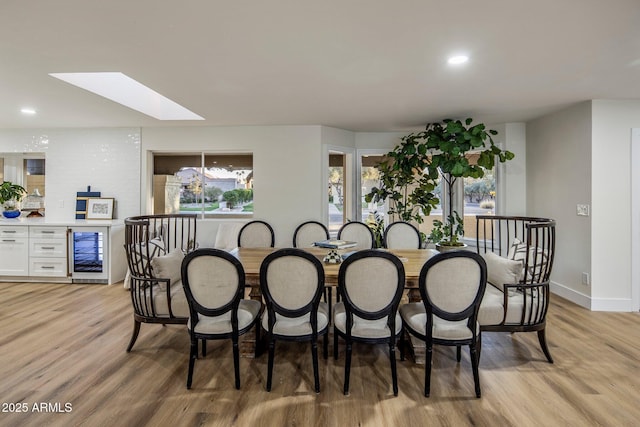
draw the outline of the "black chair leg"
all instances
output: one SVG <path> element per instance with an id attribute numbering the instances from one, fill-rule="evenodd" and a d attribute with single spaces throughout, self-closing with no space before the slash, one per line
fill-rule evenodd
<path id="1" fill-rule="evenodd" d="M 269 340 L 269 345 L 268 368 L 268 372 L 266 389 L 270 392 L 271 390 L 274 359 L 275 347 L 275 339 L 271 338 Z"/>
<path id="2" fill-rule="evenodd" d="M 337 329 L 334 324 L 333 333 L 333 348 L 334 360 L 337 360 L 338 358 L 338 333 Z"/>
<path id="3" fill-rule="evenodd" d="M 404 361 L 405 359 L 406 339 L 405 338 L 405 332 L 404 328 L 401 332 L 400 337 L 399 348 L 400 346 L 400 355 L 401 361 Z"/>
<path id="4" fill-rule="evenodd" d="M 207 350 L 206 341 L 207 340 L 203 339 L 201 340 L 202 346 L 202 354 L 203 358 L 206 357 Z"/>
<path id="5" fill-rule="evenodd" d="M 345 371 L 344 394 L 344 395 L 348 395 L 349 393 L 350 367 L 351 361 L 352 345 L 350 341 L 346 341 L 346 350 Z"/>
<path id="6" fill-rule="evenodd" d="M 240 382 L 239 359 L 239 354 L 238 337 L 234 335 L 233 340 L 233 349 L 234 365 L 235 381 L 235 385 L 236 389 L 240 390 Z"/>
<path id="7" fill-rule="evenodd" d="M 390 359 L 391 366 L 392 380 L 394 396 L 398 396 L 398 390 L 397 373 L 395 355 L 395 351 L 394 338 L 392 337 L 389 347 Z"/>
<path id="8" fill-rule="evenodd" d="M 474 379 L 476 397 L 479 398 L 481 397 L 480 383 L 479 380 L 478 357 L 475 345 L 471 343 L 470 348 L 470 354 Z"/>
<path id="9" fill-rule="evenodd" d="M 545 329 L 539 330 L 538 333 L 538 338 L 542 349 L 549 363 L 554 363 L 553 359 L 550 354 L 547 344 L 546 339 L 546 332 L 545 334 L 546 327 Z"/>
<path id="10" fill-rule="evenodd" d="M 314 374 L 315 392 L 317 393 L 321 392 L 320 391 L 319 372 L 318 361 L 317 342 L 316 340 L 312 340 L 312 358 Z"/>
<path id="11" fill-rule="evenodd" d="M 197 339 L 193 338 L 191 340 L 190 351 L 189 362 L 187 382 L 187 389 L 191 388 L 193 373 L 194 369 L 195 361 L 197 357 L 198 350 Z"/>
<path id="12" fill-rule="evenodd" d="M 430 397 L 430 385 L 432 362 L 432 354 L 433 346 L 431 343 L 427 343 L 426 348 L 425 374 L 425 397 Z"/>
<path id="13" fill-rule="evenodd" d="M 133 346 L 137 339 L 140 329 L 141 322 L 134 320 L 134 327 L 130 341 L 126 350 L 126 352 L 130 352 Z"/>
<path id="14" fill-rule="evenodd" d="M 458 363 L 461 361 L 461 346 L 459 345 L 457 346 L 456 347 L 456 359 Z"/>

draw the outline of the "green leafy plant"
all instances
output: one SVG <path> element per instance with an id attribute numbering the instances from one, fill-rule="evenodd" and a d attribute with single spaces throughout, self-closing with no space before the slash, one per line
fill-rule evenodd
<path id="1" fill-rule="evenodd" d="M 24 187 L 12 183 L 8 181 L 4 181 L 0 186 L 0 204 L 2 204 L 5 210 L 15 210 L 18 202 L 27 194 L 27 192 Z"/>
<path id="2" fill-rule="evenodd" d="M 395 147 L 378 166 L 380 173 L 380 187 L 375 187 L 365 197 L 366 202 L 390 200 L 389 214 L 397 214 L 402 220 L 420 223 L 440 201 L 435 192 L 438 178 L 441 177 L 449 195 L 448 215 L 441 227 L 442 235 L 438 241 L 448 241 L 459 240 L 456 230 L 463 230 L 462 220 L 452 208 L 454 186 L 458 178 L 483 178 L 485 170 L 493 169 L 496 161 L 505 162 L 514 158 L 514 154 L 495 145 L 492 136 L 498 135 L 496 130 L 487 130 L 484 124 L 472 125 L 473 120 L 469 118 L 464 121 L 447 119 L 441 122 L 427 124 L 424 131 L 413 133 L 402 138 L 402 143 Z M 472 152 L 478 156 L 475 164 L 470 163 L 468 155 Z"/>
<path id="3" fill-rule="evenodd" d="M 432 229 L 428 239 L 430 242 L 437 243 L 448 246 L 463 246 L 464 244 L 461 240 L 464 234 L 464 224 L 463 220 L 455 210 L 451 215 L 448 215 L 447 220 L 444 222 L 440 220 L 434 220 Z"/>
<path id="4" fill-rule="evenodd" d="M 371 230 L 374 236 L 374 248 L 383 248 L 384 220 L 384 216 L 376 211 L 370 213 L 365 221 Z"/>

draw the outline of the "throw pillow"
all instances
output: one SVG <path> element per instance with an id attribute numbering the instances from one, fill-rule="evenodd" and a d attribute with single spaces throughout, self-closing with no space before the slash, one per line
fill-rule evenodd
<path id="1" fill-rule="evenodd" d="M 528 245 L 516 238 L 514 238 L 508 252 L 508 258 L 520 262 L 523 270 L 522 274 L 526 281 L 531 281 L 532 278 L 537 281 L 547 260 L 547 255 L 543 249 L 535 246 L 531 247 L 527 250 Z M 524 271 L 526 262 L 528 269 L 527 273 Z"/>
<path id="2" fill-rule="evenodd" d="M 504 292 L 504 284 L 515 284 L 519 283 L 522 273 L 522 262 L 502 257 L 492 252 L 487 252 L 484 257 L 487 267 L 487 280 L 493 285 Z"/>
<path id="3" fill-rule="evenodd" d="M 177 249 L 166 255 L 154 257 L 151 261 L 151 264 L 155 278 L 170 279 L 170 286 L 181 280 L 181 267 L 184 256 L 183 252 L 181 250 Z M 165 290 L 165 284 L 160 283 L 162 290 Z"/>

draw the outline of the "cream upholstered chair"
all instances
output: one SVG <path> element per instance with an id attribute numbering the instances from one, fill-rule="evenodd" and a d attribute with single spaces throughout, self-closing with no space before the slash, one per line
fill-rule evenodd
<path id="1" fill-rule="evenodd" d="M 425 382 L 425 395 L 429 398 L 433 344 L 458 346 L 457 358 L 460 362 L 460 345 L 469 345 L 476 396 L 481 397 L 478 367 L 481 339 L 480 326 L 477 319 L 481 300 L 486 286 L 487 275 L 485 262 L 480 255 L 467 251 L 454 251 L 438 254 L 427 261 L 420 271 L 419 286 L 422 302 L 405 304 L 399 309 L 406 328 L 409 333 L 426 342 Z"/>
<path id="2" fill-rule="evenodd" d="M 262 304 L 258 301 L 244 299 L 245 281 L 244 269 L 238 259 L 223 250 L 208 248 L 193 251 L 184 258 L 182 265 L 182 282 L 190 311 L 189 320 L 187 324 L 191 340 L 187 388 L 191 388 L 194 366 L 198 353 L 198 340 L 202 340 L 204 346 L 207 340 L 232 339 L 236 389 L 240 389 L 239 358 L 239 350 L 238 346 L 239 336 L 247 332 L 259 319 Z M 257 342 L 259 339 L 259 328 L 256 328 Z"/>
<path id="3" fill-rule="evenodd" d="M 307 341 L 311 342 L 315 387 L 316 394 L 320 392 L 317 347 L 318 336 L 323 336 L 323 354 L 326 359 L 328 350 L 327 334 L 329 319 L 329 312 L 327 304 L 320 301 L 324 287 L 324 270 L 320 261 L 313 255 L 300 249 L 290 248 L 275 251 L 266 257 L 261 265 L 260 274 L 260 285 L 267 307 L 262 318 L 262 327 L 268 332 L 269 354 L 266 391 L 271 391 L 275 345 L 276 340 L 295 341 Z"/>
<path id="4" fill-rule="evenodd" d="M 394 222 L 388 225 L 384 233 L 384 246 L 389 249 L 421 249 L 421 238 L 418 229 L 410 223 L 402 221 Z"/>
<path id="5" fill-rule="evenodd" d="M 313 243 L 324 240 L 328 240 L 330 237 L 327 227 L 323 224 L 317 221 L 306 221 L 299 225 L 294 232 L 293 239 L 293 248 L 305 248 L 313 246 Z"/>
<path id="6" fill-rule="evenodd" d="M 273 228 L 265 221 L 254 220 L 247 223 L 240 229 L 238 236 L 238 247 L 253 248 L 257 248 L 274 247 L 275 240 Z"/>
<path id="7" fill-rule="evenodd" d="M 365 223 L 357 221 L 352 221 L 344 224 L 338 231 L 337 238 L 340 240 L 354 241 L 358 244 L 351 250 L 373 249 L 374 245 L 374 238 L 373 233 L 369 227 Z"/>
<path id="8" fill-rule="evenodd" d="M 386 343 L 389 348 L 393 388 L 394 396 L 398 394 L 395 354 L 396 341 L 402 332 L 402 322 L 397 310 L 404 289 L 405 275 L 404 268 L 399 258 L 388 252 L 369 249 L 353 253 L 343 261 L 340 267 L 338 279 L 338 287 L 343 302 L 336 303 L 334 310 L 334 359 L 338 358 L 338 335 L 346 341 L 346 350 L 344 394 L 349 394 L 349 385 L 352 345 L 353 341 L 375 344 Z M 405 358 L 401 347 L 401 359 Z"/>

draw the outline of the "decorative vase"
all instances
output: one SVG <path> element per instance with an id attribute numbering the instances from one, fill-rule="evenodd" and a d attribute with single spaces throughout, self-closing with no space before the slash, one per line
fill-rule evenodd
<path id="1" fill-rule="evenodd" d="M 446 252 L 466 249 L 468 245 L 464 243 L 460 243 L 460 244 L 454 246 L 437 243 L 436 245 L 436 249 L 440 252 Z"/>
<path id="2" fill-rule="evenodd" d="M 9 218 L 16 218 L 20 216 L 21 212 L 18 210 L 9 210 L 11 211 L 4 210 L 2 213 L 4 217 Z"/>

